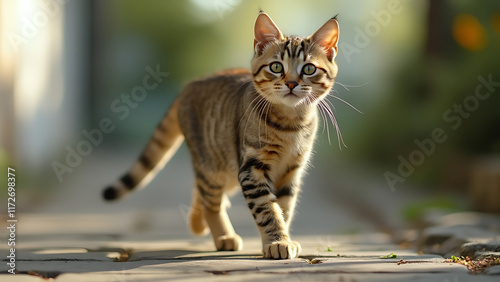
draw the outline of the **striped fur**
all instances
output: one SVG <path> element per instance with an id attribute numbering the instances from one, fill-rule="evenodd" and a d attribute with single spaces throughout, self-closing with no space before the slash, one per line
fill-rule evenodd
<path id="1" fill-rule="evenodd" d="M 242 246 L 241 238 L 234 231 L 226 211 L 229 205 L 227 196 L 240 188 L 262 236 L 264 257 L 280 259 L 297 257 L 301 245 L 290 240 L 289 229 L 301 184 L 301 179 L 310 157 L 318 124 L 318 104 L 329 93 L 337 73 L 337 66 L 333 60 L 337 52 L 338 26 L 336 19 L 331 19 L 313 35 L 307 38 L 295 37 L 284 37 L 268 15 L 261 12 L 255 24 L 255 50 L 251 71 L 239 69 L 220 72 L 210 77 L 192 82 L 186 86 L 158 126 L 151 140 L 131 170 L 104 192 L 104 197 L 109 200 L 120 198 L 135 188 L 144 186 L 169 159 L 184 139 L 190 151 L 196 178 L 190 215 L 190 227 L 195 234 L 205 234 L 210 228 L 217 250 L 239 250 Z"/>

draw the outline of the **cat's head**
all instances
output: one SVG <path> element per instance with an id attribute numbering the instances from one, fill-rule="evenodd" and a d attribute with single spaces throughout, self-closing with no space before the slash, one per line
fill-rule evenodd
<path id="1" fill-rule="evenodd" d="M 278 27 L 266 13 L 261 12 L 256 19 L 254 31 L 255 35 L 254 44 L 255 53 L 252 62 L 253 82 L 259 93 L 271 103 L 294 107 L 301 104 L 314 104 L 325 97 L 329 92 L 334 83 L 338 68 L 334 60 L 337 53 L 337 47 L 339 36 L 339 26 L 336 18 L 330 19 L 312 35 L 306 38 L 292 36 L 284 37 Z"/>

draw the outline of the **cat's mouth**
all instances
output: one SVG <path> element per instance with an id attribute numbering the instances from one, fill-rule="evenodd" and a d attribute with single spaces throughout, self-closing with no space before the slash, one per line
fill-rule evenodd
<path id="1" fill-rule="evenodd" d="M 292 91 L 290 91 L 282 96 L 282 101 L 285 105 L 293 107 L 297 105 L 302 102 L 304 97 L 303 97 L 302 93 L 295 93 Z"/>
<path id="2" fill-rule="evenodd" d="M 289 93 L 285 94 L 284 98 L 285 97 L 296 98 L 299 98 L 296 94 L 291 91 Z"/>

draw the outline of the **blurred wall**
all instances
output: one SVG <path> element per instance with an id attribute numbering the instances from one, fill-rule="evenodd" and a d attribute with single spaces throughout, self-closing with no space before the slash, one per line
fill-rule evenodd
<path id="1" fill-rule="evenodd" d="M 1 18 L 0 27 L 1 43 L 0 41 L 2 92 L 2 122 L 1 132 L 2 158 L 4 165 L 7 158 L 10 163 L 24 168 L 26 173 L 38 174 L 48 165 L 53 157 L 52 153 L 60 149 L 62 144 L 75 137 L 84 120 L 85 98 L 88 93 L 85 86 L 88 82 L 87 60 L 87 39 L 88 22 L 87 3 L 83 1 L 75 1 L 67 4 L 63 1 L 42 1 L 34 0 L 8 1 L 2 0 L 0 4 Z"/>

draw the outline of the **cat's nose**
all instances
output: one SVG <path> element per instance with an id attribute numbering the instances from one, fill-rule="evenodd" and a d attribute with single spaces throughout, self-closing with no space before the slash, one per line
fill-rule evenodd
<path id="1" fill-rule="evenodd" d="M 294 89 L 298 84 L 296 81 L 288 81 L 284 84 L 286 84 L 290 90 Z"/>

